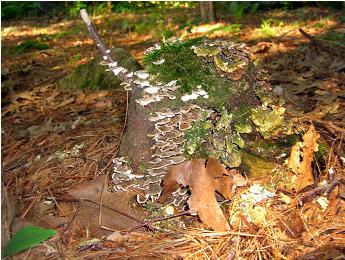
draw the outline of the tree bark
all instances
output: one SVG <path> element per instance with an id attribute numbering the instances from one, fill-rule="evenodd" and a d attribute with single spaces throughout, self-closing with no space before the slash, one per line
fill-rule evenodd
<path id="1" fill-rule="evenodd" d="M 207 20 L 207 11 L 208 7 L 207 2 L 204 1 L 200 1 L 199 3 L 200 7 L 200 11 L 201 17 L 202 22 L 206 22 Z"/>
<path id="2" fill-rule="evenodd" d="M 213 1 L 201 1 L 199 2 L 201 18 L 202 22 L 212 24 L 216 22 L 216 15 Z"/>
<path id="3" fill-rule="evenodd" d="M 215 10 L 214 3 L 215 2 L 212 1 L 208 2 L 208 19 L 210 24 L 214 24 L 216 21 L 216 15 Z"/>

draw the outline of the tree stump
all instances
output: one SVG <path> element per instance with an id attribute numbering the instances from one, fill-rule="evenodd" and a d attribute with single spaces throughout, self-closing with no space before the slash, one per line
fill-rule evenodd
<path id="1" fill-rule="evenodd" d="M 256 68 L 250 59 L 250 53 L 245 44 L 241 44 L 205 39 L 194 39 L 186 41 L 172 40 L 148 49 L 144 60 L 145 70 L 130 72 L 112 59 L 108 51 L 95 33 L 91 22 L 86 21 L 91 34 L 100 48 L 111 71 L 122 79 L 125 89 L 131 91 L 126 128 L 121 143 L 119 155 L 114 160 L 114 171 L 112 175 L 112 185 L 115 190 L 134 190 L 138 192 L 137 201 L 144 204 L 147 200 L 157 201 L 162 191 L 162 181 L 171 166 L 181 163 L 186 160 L 214 158 L 221 161 L 228 169 L 239 168 L 250 171 L 252 155 L 257 151 L 258 143 L 283 137 L 291 133 L 291 127 L 285 122 L 284 115 L 285 110 L 282 100 L 277 100 L 271 96 L 271 89 L 264 72 Z M 172 194 L 168 202 L 178 206 L 189 196 L 185 189 L 180 188 Z M 280 148 L 273 152 L 282 152 Z"/>
<path id="2" fill-rule="evenodd" d="M 115 165 L 112 180 L 116 190 L 135 189 L 139 191 L 138 200 L 142 204 L 148 199 L 157 200 L 162 189 L 162 181 L 171 166 L 190 159 L 213 158 L 220 160 L 229 169 L 244 166 L 243 153 L 250 152 L 250 144 L 256 141 L 275 138 L 285 135 L 288 131 L 283 115 L 285 110 L 281 102 L 274 99 L 271 95 L 265 74 L 251 63 L 250 54 L 245 45 L 204 39 L 195 39 L 188 41 L 171 41 L 149 50 L 145 58 L 146 70 L 135 72 L 127 86 L 132 92 L 129 104 L 127 125 L 121 144 L 119 158 L 114 160 Z M 170 201 L 178 205 L 188 196 L 183 189 L 173 193 Z"/>

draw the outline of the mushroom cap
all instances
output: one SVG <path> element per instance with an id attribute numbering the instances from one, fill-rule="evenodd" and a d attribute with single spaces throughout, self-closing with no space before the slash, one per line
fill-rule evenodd
<path id="1" fill-rule="evenodd" d="M 171 150 L 164 152 L 158 151 L 150 157 L 156 157 L 164 159 L 172 157 L 178 155 L 180 155 L 184 152 L 181 150 Z"/>
<path id="2" fill-rule="evenodd" d="M 187 102 L 187 101 L 196 99 L 200 96 L 195 92 L 192 92 L 192 94 L 184 94 L 181 98 L 181 99 L 183 102 Z"/>
<path id="3" fill-rule="evenodd" d="M 165 168 L 173 164 L 173 161 L 171 160 L 163 160 L 157 163 L 155 163 L 149 162 L 150 165 L 149 170 L 156 170 L 160 169 Z"/>
<path id="4" fill-rule="evenodd" d="M 150 86 L 142 90 L 145 92 L 151 94 L 155 94 L 162 88 L 154 86 Z"/>
<path id="5" fill-rule="evenodd" d="M 168 158 L 173 161 L 173 164 L 178 164 L 184 162 L 186 159 L 186 157 L 182 155 L 178 155 Z"/>
<path id="6" fill-rule="evenodd" d="M 187 122 L 179 122 L 178 127 L 180 131 L 185 131 L 191 128 L 192 128 L 192 126 L 190 122 L 186 121 Z"/>
<path id="7" fill-rule="evenodd" d="M 156 123 L 155 122 L 155 126 L 165 125 L 169 123 L 170 123 L 171 119 L 172 118 L 166 118 L 162 119 Z"/>
<path id="8" fill-rule="evenodd" d="M 180 145 L 184 143 L 185 141 L 185 140 L 183 136 L 183 135 L 179 137 L 173 139 L 173 142 L 178 145 Z"/>
<path id="9" fill-rule="evenodd" d="M 135 72 L 134 71 L 134 76 L 135 74 L 138 78 L 142 79 L 146 79 L 150 76 L 149 75 L 145 70 L 139 70 Z"/>
<path id="10" fill-rule="evenodd" d="M 162 97 L 166 97 L 170 99 L 171 100 L 177 99 L 175 98 L 177 97 L 171 94 L 165 93 L 161 94 Z"/>
<path id="11" fill-rule="evenodd" d="M 151 62 L 155 65 L 160 65 L 164 63 L 165 61 L 164 57 L 163 59 L 157 61 Z"/>
<path id="12" fill-rule="evenodd" d="M 145 106 L 153 102 L 155 102 L 155 99 L 153 98 L 144 98 L 146 97 L 142 98 L 135 101 L 141 105 L 141 106 Z"/>
<path id="13" fill-rule="evenodd" d="M 165 125 L 159 125 L 161 126 L 156 126 L 155 128 L 158 132 L 163 134 L 163 135 L 168 132 L 172 131 L 174 128 L 173 126 Z"/>
<path id="14" fill-rule="evenodd" d="M 167 146 L 169 146 L 169 143 L 167 142 L 163 142 L 159 143 L 155 143 L 150 149 L 152 150 L 157 149 L 161 149 Z"/>
<path id="15" fill-rule="evenodd" d="M 167 145 L 159 149 L 161 152 L 166 152 L 172 150 L 174 150 L 178 148 L 178 145 L 177 144 L 168 142 Z"/>
<path id="16" fill-rule="evenodd" d="M 164 136 L 166 139 L 166 141 L 173 140 L 175 138 L 182 136 L 184 136 L 184 133 L 178 130 L 173 130 L 169 132 L 164 135 Z"/>
<path id="17" fill-rule="evenodd" d="M 126 73 L 127 71 L 128 70 L 122 67 L 115 67 L 110 69 L 113 71 L 114 75 L 118 76 L 120 73 Z"/>
<path id="18" fill-rule="evenodd" d="M 105 64 L 110 67 L 109 68 L 117 67 L 117 63 L 115 60 L 114 62 L 109 63 Z"/>
<path id="19" fill-rule="evenodd" d="M 150 85 L 150 82 L 146 80 L 134 80 L 133 82 L 142 88 L 147 87 L 151 86 Z"/>

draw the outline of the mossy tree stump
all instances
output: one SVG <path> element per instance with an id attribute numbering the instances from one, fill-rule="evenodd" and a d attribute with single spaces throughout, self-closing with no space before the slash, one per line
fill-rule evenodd
<path id="1" fill-rule="evenodd" d="M 291 132 L 285 121 L 283 102 L 272 97 L 266 75 L 250 61 L 250 54 L 245 44 L 199 39 L 184 41 L 173 40 L 153 47 L 147 50 L 145 58 L 145 70 L 130 72 L 120 64 L 113 60 L 105 46 L 101 42 L 91 22 L 84 19 L 91 34 L 102 51 L 104 60 L 112 72 L 121 79 L 126 90 L 131 91 L 126 128 L 121 143 L 119 155 L 114 160 L 114 172 L 112 176 L 112 185 L 116 191 L 131 189 L 138 191 L 137 199 L 141 204 L 150 199 L 156 202 L 162 190 L 162 181 L 170 167 L 189 159 L 212 158 L 219 159 L 228 169 L 249 166 L 243 159 L 252 157 L 243 155 L 255 151 L 258 142 L 277 139 Z M 172 194 L 170 202 L 179 205 L 188 195 L 182 188 Z"/>
<path id="2" fill-rule="evenodd" d="M 138 201 L 143 202 L 150 198 L 155 201 L 159 196 L 162 189 L 161 182 L 171 166 L 189 159 L 210 158 L 219 159 L 227 168 L 237 168 L 245 165 L 242 160 L 242 153 L 250 153 L 254 142 L 282 137 L 288 132 L 283 114 L 285 110 L 281 101 L 277 101 L 271 96 L 270 87 L 263 72 L 257 69 L 250 60 L 250 54 L 245 45 L 204 39 L 194 39 L 186 42 L 176 41 L 168 42 L 150 49 L 145 57 L 146 70 L 135 72 L 130 81 L 126 84 L 126 88 L 133 90 L 129 104 L 127 126 L 121 143 L 120 158 L 115 161 L 115 169 L 112 177 L 115 189 L 137 189 L 143 196 L 138 196 Z M 187 196 L 181 189 L 171 196 L 176 206 Z"/>

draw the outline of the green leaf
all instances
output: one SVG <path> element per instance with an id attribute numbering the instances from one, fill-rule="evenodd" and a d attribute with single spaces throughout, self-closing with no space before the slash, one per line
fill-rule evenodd
<path id="1" fill-rule="evenodd" d="M 46 229 L 34 226 L 26 226 L 22 228 L 10 239 L 10 240 L 4 249 L 3 253 L 3 257 L 6 256 L 15 254 L 39 244 L 44 241 L 53 236 L 56 234 L 56 231 L 51 229 Z"/>

